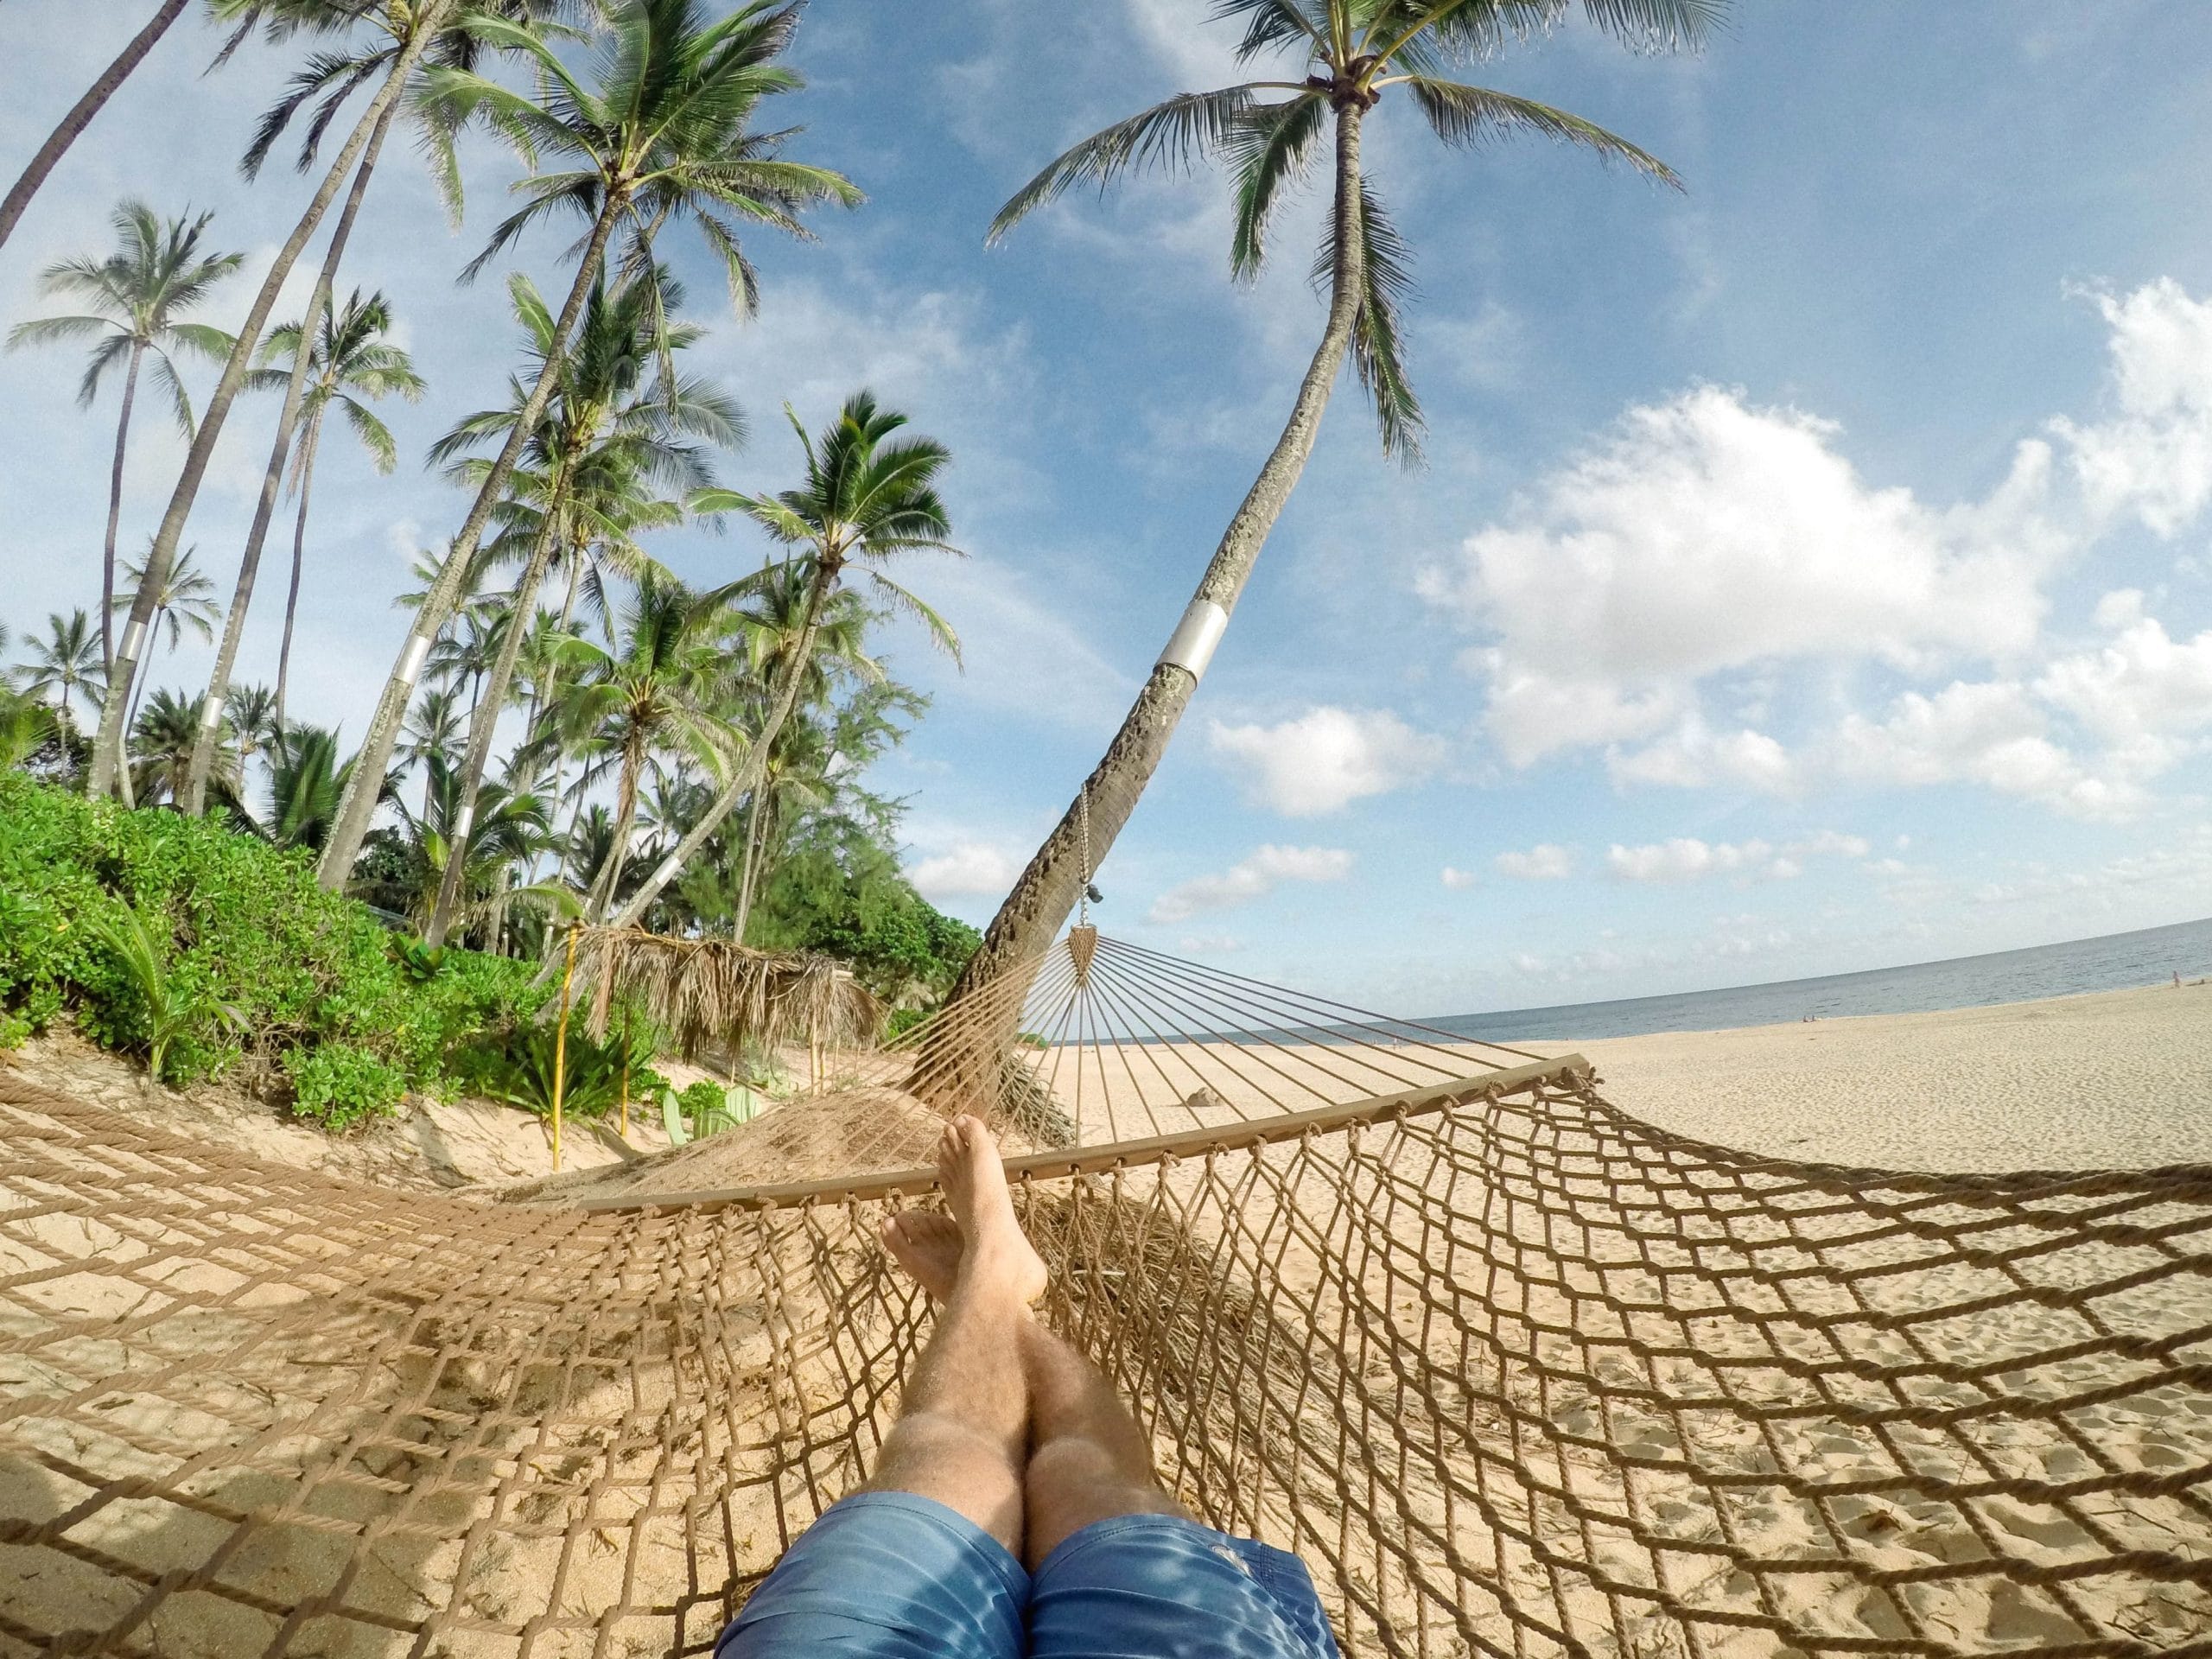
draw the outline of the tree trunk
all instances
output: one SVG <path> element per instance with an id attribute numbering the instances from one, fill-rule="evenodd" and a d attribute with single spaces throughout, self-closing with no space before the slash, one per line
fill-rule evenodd
<path id="1" fill-rule="evenodd" d="M 755 737 L 732 779 L 702 817 L 646 879 L 612 922 L 616 926 L 633 926 L 659 893 L 714 833 L 741 798 L 758 789 L 765 778 L 769 752 L 794 708 L 817 633 L 822 610 L 838 578 L 837 569 L 818 566 L 810 593 L 804 625 L 777 699 L 764 726 Z"/>
<path id="2" fill-rule="evenodd" d="M 486 692 L 473 721 L 461 779 L 456 838 L 465 841 L 473 819 L 477 790 L 487 766 L 497 727 L 527 631 L 524 623 L 524 607 L 534 607 L 536 594 L 545 580 L 556 540 L 557 501 L 551 501 L 523 574 L 513 592 L 507 626 L 485 689 Z M 442 944 L 460 899 L 461 870 L 457 861 L 449 860 L 424 938 L 434 950 Z"/>
<path id="3" fill-rule="evenodd" d="M 755 790 L 747 820 L 745 854 L 741 870 L 740 894 L 733 929 L 733 941 L 742 947 L 746 938 L 762 848 L 764 825 L 768 817 L 765 798 L 771 786 L 765 776 L 760 787 Z"/>
<path id="4" fill-rule="evenodd" d="M 320 416 L 313 420 L 303 440 L 299 483 L 300 499 L 296 515 L 287 601 L 274 698 L 273 718 L 280 732 L 284 727 L 289 678 L 289 664 L 295 635 L 296 607 L 303 572 L 304 535 L 308 518 L 313 470 L 319 442 Z"/>
<path id="5" fill-rule="evenodd" d="M 390 104 L 372 132 L 327 250 L 301 327 L 301 336 L 222 641 L 209 681 L 200 732 L 196 739 L 183 810 L 195 816 L 201 812 L 235 659 L 293 437 L 301 417 L 316 334 L 324 315 L 334 302 L 335 277 L 380 152 L 399 106 Z M 277 729 L 282 730 L 287 668 L 301 574 L 301 547 L 296 531 L 291 583 L 277 682 L 276 708 Z M 308 441 L 303 442 L 299 526 L 304 531 L 306 497 L 312 464 Z"/>
<path id="6" fill-rule="evenodd" d="M 617 811 L 607 855 L 587 900 L 587 922 L 596 923 L 602 919 L 617 893 L 635 818 L 639 776 L 642 767 L 642 755 L 632 753 L 633 745 L 626 741 L 618 791 Z"/>
<path id="7" fill-rule="evenodd" d="M 141 677 L 132 690 L 124 725 L 126 734 L 135 727 L 145 688 L 145 680 Z M 158 637 L 168 613 L 167 606 L 156 606 L 149 637 Z"/>
<path id="8" fill-rule="evenodd" d="M 188 452 L 184 467 L 147 559 L 147 575 L 118 652 L 118 669 L 129 683 L 151 607 L 145 602 L 152 591 L 166 582 L 172 560 L 233 401 L 240 389 L 279 292 L 344 180 L 353 173 L 377 124 L 402 92 L 422 52 L 440 32 L 454 0 L 428 0 L 415 32 L 353 130 L 274 263 L 245 321 Z M 129 804 L 129 770 L 123 765 L 119 702 L 110 700 L 95 741 L 88 787 L 92 795 L 117 795 Z M 378 791 L 370 785 L 372 800 Z"/>
<path id="9" fill-rule="evenodd" d="M 1017 880 L 951 992 L 955 1001 L 1009 966 L 1041 954 L 1074 907 L 1084 881 L 1109 850 L 1162 757 L 1197 688 L 1198 672 L 1163 658 L 1154 667 L 1103 758 L 1071 806 Z M 1337 255 L 1332 278 L 1332 300 L 1323 337 L 1300 385 L 1289 421 L 1216 550 L 1194 594 L 1191 614 L 1209 603 L 1223 613 L 1214 626 L 1224 627 L 1306 463 L 1361 308 L 1364 270 L 1360 201 L 1360 106 L 1348 103 L 1338 106 L 1334 194 Z M 1088 838 L 1088 870 L 1082 852 Z"/>
<path id="10" fill-rule="evenodd" d="M 317 872 L 322 887 L 335 892 L 346 879 L 363 844 L 378 802 L 379 785 L 425 657 L 452 613 L 494 505 L 505 488 L 527 438 L 541 420 L 561 369 L 565 347 L 600 270 L 616 221 L 626 209 L 626 199 L 609 191 L 602 205 L 546 353 L 541 373 L 415 620 L 370 724 Z"/>
<path id="11" fill-rule="evenodd" d="M 100 615 L 104 673 L 112 677 L 114 652 L 111 620 L 114 609 L 114 582 L 128 435 L 145 346 L 134 340 L 123 391 L 111 478 L 111 494 L 105 539 L 102 596 Z"/>
<path id="12" fill-rule="evenodd" d="M 83 133 L 105 105 L 186 9 L 189 0 L 164 0 L 156 12 L 69 111 L 0 202 L 0 246 L 3 246 L 33 196 L 78 137 Z"/>

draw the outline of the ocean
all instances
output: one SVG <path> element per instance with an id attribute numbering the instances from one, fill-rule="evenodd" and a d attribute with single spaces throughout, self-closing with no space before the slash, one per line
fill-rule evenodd
<path id="1" fill-rule="evenodd" d="M 1805 1018 L 1934 1011 L 2134 987 L 2212 975 L 2212 918 L 2163 927 L 2004 952 L 1794 981 L 1624 1000 L 1430 1018 L 1421 1022 L 1469 1039 L 1504 1041 L 1544 1039 L 1571 1040 L 1795 1022 Z"/>

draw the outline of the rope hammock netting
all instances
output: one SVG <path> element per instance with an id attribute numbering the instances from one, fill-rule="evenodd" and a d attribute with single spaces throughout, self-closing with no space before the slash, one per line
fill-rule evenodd
<path id="1" fill-rule="evenodd" d="M 0 1654 L 610 1656 L 701 1653 L 785 1546 L 870 1464 L 931 1316 L 874 1243 L 887 1210 L 931 1199 L 921 1154 L 942 1114 L 978 1109 L 1008 1133 L 1018 1209 L 1054 1274 L 1044 1314 L 1112 1376 L 1153 1433 L 1164 1478 L 1202 1518 L 1302 1554 L 1349 1653 L 1651 1659 L 1707 1656 L 2212 1655 L 2212 1167 L 2086 1174 L 1918 1175 L 1779 1162 L 1683 1139 L 1616 1111 L 1583 1062 L 1498 1052 L 1077 931 L 1027 971 L 1000 978 L 898 1046 L 845 1056 L 812 1095 L 662 1159 L 539 1183 L 505 1203 L 378 1190 L 168 1136 L 0 1075 Z"/>

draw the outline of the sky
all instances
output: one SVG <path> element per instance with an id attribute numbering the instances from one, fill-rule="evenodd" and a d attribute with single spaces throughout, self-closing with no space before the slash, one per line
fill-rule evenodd
<path id="1" fill-rule="evenodd" d="M 1820 7 L 1740 3 L 1700 56 L 1641 57 L 1569 21 L 1467 78 L 1563 106 L 1638 142 L 1681 173 L 1680 193 L 1538 143 L 1444 150 L 1403 99 L 1384 99 L 1369 125 L 1371 175 L 1415 251 L 1408 361 L 1430 421 L 1423 466 L 1388 461 L 1355 380 L 1340 385 L 1316 451 L 1166 762 L 1099 877 L 1106 931 L 1242 973 L 1417 1015 L 1541 1005 L 1859 970 L 2212 915 L 2212 65 L 2195 7 L 2006 0 Z M 984 248 L 997 205 L 1067 143 L 1159 97 L 1238 78 L 1206 0 L 1103 0 L 1083 8 L 814 0 L 791 56 L 810 83 L 776 118 L 806 127 L 790 153 L 847 171 L 868 203 L 816 216 L 817 241 L 755 240 L 762 312 L 742 324 L 696 243 L 666 239 L 708 338 L 693 354 L 750 412 L 753 438 L 720 472 L 739 488 L 784 487 L 798 463 L 782 404 L 815 427 L 866 385 L 954 450 L 944 486 L 965 559 L 917 555 L 897 573 L 960 631 L 964 667 L 894 626 L 887 653 L 933 707 L 874 781 L 906 801 L 905 861 L 925 894 L 979 925 L 1096 760 L 1279 429 L 1323 321 L 1308 276 L 1319 197 L 1294 202 L 1260 282 L 1230 280 L 1225 184 L 1205 170 L 1069 199 Z M 410 561 L 455 531 L 467 504 L 420 460 L 457 414 L 497 403 L 518 353 L 503 271 L 559 283 L 570 235 L 547 230 L 473 287 L 454 282 L 501 213 L 520 164 L 480 137 L 466 148 L 467 216 L 452 227 L 423 168 L 397 145 L 370 195 L 342 283 L 385 292 L 430 391 L 385 410 L 404 454 L 389 479 L 335 434 L 317 474 L 295 675 L 298 713 L 357 735 L 403 639 Z M 214 212 L 214 242 L 249 257 L 208 317 L 238 318 L 310 188 L 282 164 L 245 185 L 236 158 L 297 51 L 255 46 L 207 75 L 218 34 L 181 23 L 71 153 L 0 256 L 0 318 L 42 315 L 36 276 L 56 258 L 103 249 L 118 200 Z M 0 617 L 19 636 L 96 597 L 115 394 L 79 409 L 77 352 L 0 354 Z M 10 175 L 141 20 L 144 4 L 13 0 L 0 10 L 0 174 Z M 247 400 L 233 416 L 185 539 L 227 596 L 273 425 L 273 400 Z M 143 549 L 173 486 L 182 443 L 146 415 L 130 460 L 123 545 Z M 758 537 L 692 528 L 652 545 L 688 581 L 728 581 L 762 557 Z M 282 605 L 265 582 L 245 639 L 243 677 L 272 678 Z M 197 690 L 210 654 L 188 639 L 153 682 Z"/>

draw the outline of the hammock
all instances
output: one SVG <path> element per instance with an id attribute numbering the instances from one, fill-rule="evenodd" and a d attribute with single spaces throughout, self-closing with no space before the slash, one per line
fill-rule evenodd
<path id="1" fill-rule="evenodd" d="M 702 1653 L 783 1548 L 868 1466 L 930 1315 L 874 1243 L 887 1209 L 930 1198 L 918 1157 L 943 1110 L 980 1106 L 1008 1127 L 1018 1209 L 1054 1274 L 1045 1313 L 1136 1402 L 1167 1481 L 1203 1518 L 1303 1554 L 1349 1654 L 1649 1659 L 1723 1655 L 2212 1655 L 2212 1168 L 1941 1177 L 1777 1162 L 1665 1134 L 1611 1107 L 1584 1061 L 1500 1052 L 1078 932 L 894 1050 L 854 1057 L 820 1093 L 646 1165 L 562 1177 L 504 1202 L 382 1191 L 176 1139 L 0 1074 L 0 1654 L 613 1656 Z"/>

